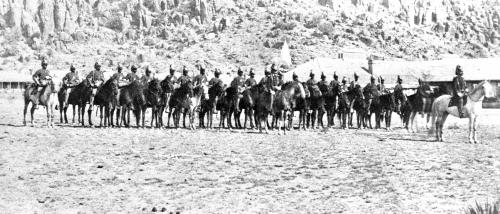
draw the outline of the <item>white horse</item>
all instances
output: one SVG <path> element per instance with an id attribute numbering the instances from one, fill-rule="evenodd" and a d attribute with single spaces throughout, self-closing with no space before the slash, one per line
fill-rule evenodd
<path id="1" fill-rule="evenodd" d="M 463 107 L 464 115 L 465 117 L 469 118 L 469 143 L 477 143 L 477 137 L 476 132 L 479 115 L 480 116 L 482 108 L 482 102 L 485 97 L 488 98 L 495 96 L 492 87 L 489 82 L 485 80 L 478 84 L 471 92 L 467 97 L 467 104 Z M 442 95 L 436 99 L 433 103 L 432 108 L 432 126 L 429 132 L 431 135 L 433 132 L 435 127 L 437 141 L 443 141 L 442 132 L 443 134 L 443 126 L 446 120 L 448 115 L 450 114 L 456 117 L 459 117 L 459 113 L 456 106 L 448 107 L 449 103 L 451 99 L 451 95 Z"/>

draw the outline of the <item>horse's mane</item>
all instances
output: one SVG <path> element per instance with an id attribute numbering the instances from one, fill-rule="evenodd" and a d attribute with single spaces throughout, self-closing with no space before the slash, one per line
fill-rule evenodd
<path id="1" fill-rule="evenodd" d="M 481 82 L 474 87 L 470 93 L 470 94 L 474 94 L 479 90 L 481 90 L 484 85 L 486 82 L 487 81 L 483 81 Z"/>

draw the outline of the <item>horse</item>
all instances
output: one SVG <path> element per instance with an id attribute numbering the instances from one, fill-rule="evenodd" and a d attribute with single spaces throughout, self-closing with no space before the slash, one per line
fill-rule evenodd
<path id="1" fill-rule="evenodd" d="M 57 91 L 55 90 L 55 86 L 53 81 L 50 77 L 49 79 L 41 80 L 47 83 L 42 88 L 42 89 L 34 93 L 38 86 L 34 84 L 29 84 L 25 87 L 24 96 L 24 104 L 23 119 L 23 123 L 26 127 L 26 118 L 27 110 L 29 103 L 33 103 L 30 111 L 31 115 L 31 125 L 34 126 L 34 113 L 36 109 L 34 104 L 38 99 L 38 104 L 43 106 L 46 108 L 47 118 L 47 122 L 46 120 L 47 127 L 54 127 L 54 112 L 53 110 L 56 105 Z"/>
<path id="2" fill-rule="evenodd" d="M 430 116 L 432 104 L 436 96 L 431 89 L 429 85 L 419 80 L 420 85 L 417 89 L 417 91 L 414 95 L 410 95 L 408 98 L 411 108 L 411 112 L 409 116 L 409 131 L 415 132 L 414 126 L 418 132 L 418 127 L 415 119 L 417 113 L 421 113 L 423 118 L 427 113 L 427 121 L 426 126 L 427 128 L 430 121 Z"/>
<path id="3" fill-rule="evenodd" d="M 231 119 L 234 114 L 235 124 L 235 128 L 240 128 L 242 124 L 238 124 L 239 121 L 237 117 L 237 106 L 235 106 L 239 103 L 238 100 L 240 99 L 240 95 L 237 87 L 228 87 L 226 90 L 226 95 L 225 99 L 226 99 L 228 105 L 226 111 L 227 109 L 227 113 L 228 125 L 229 129 L 233 128 L 231 120 Z"/>
<path id="4" fill-rule="evenodd" d="M 482 108 L 482 102 L 485 97 L 488 98 L 494 97 L 494 92 L 490 82 L 485 80 L 480 83 L 465 97 L 467 101 L 463 103 L 465 103 L 463 109 L 465 117 L 469 118 L 469 143 L 478 143 L 476 130 L 477 130 L 478 119 L 481 114 Z M 436 140 L 443 142 L 443 126 L 449 114 L 459 118 L 459 113 L 456 106 L 449 106 L 450 102 L 452 99 L 452 95 L 442 95 L 435 99 L 432 105 L 432 126 L 429 132 L 431 134 L 435 131 L 436 136 Z"/>
<path id="5" fill-rule="evenodd" d="M 111 78 L 105 82 L 102 87 L 99 88 L 97 92 L 94 100 L 94 104 L 99 106 L 100 114 L 100 127 L 106 127 L 110 126 L 114 127 L 113 118 L 114 112 L 117 106 L 116 99 L 118 92 L 118 82 L 115 78 Z M 102 114 L 104 109 L 104 115 Z M 102 123 L 104 118 L 104 124 Z"/>
<path id="6" fill-rule="evenodd" d="M 78 106 L 78 119 L 82 126 L 85 126 L 84 117 L 86 104 L 89 102 L 92 92 L 89 81 L 85 79 L 77 85 L 69 92 L 68 103 L 73 105 L 73 118 L 74 120 L 75 106 Z"/>
<path id="7" fill-rule="evenodd" d="M 262 124 L 264 121 L 265 132 L 268 133 L 268 128 L 267 119 L 269 114 L 272 113 L 272 109 L 274 101 L 274 94 L 272 90 L 266 90 L 263 85 L 259 84 L 252 87 L 255 87 L 255 91 L 253 91 L 253 97 L 255 102 L 255 106 L 254 108 L 256 120 L 256 124 L 262 134 Z"/>
<path id="8" fill-rule="evenodd" d="M 340 92 L 339 99 L 339 104 L 338 109 L 339 115 L 339 119 L 341 122 L 341 128 L 346 129 L 350 126 L 352 126 L 353 110 L 352 106 L 355 101 L 359 99 L 363 100 L 363 94 L 360 86 L 358 84 L 355 88 L 344 92 Z"/>
<path id="9" fill-rule="evenodd" d="M 139 129 L 141 117 L 141 113 L 146 104 L 146 99 L 144 95 L 144 87 L 142 83 L 138 80 L 136 80 L 125 86 L 120 89 L 119 96 L 119 102 L 121 106 L 122 110 L 121 119 L 120 121 L 124 123 L 125 127 L 130 127 L 130 110 L 132 110 L 134 115 L 136 119 L 136 125 Z M 144 121 L 141 126 L 144 127 Z"/>
<path id="10" fill-rule="evenodd" d="M 301 83 L 293 81 L 285 83 L 282 87 L 281 90 L 277 91 L 273 104 L 272 109 L 274 118 L 277 122 L 278 134 L 280 134 L 280 129 L 282 128 L 281 121 L 285 127 L 283 129 L 283 133 L 286 134 L 287 127 L 285 122 L 287 118 L 287 113 L 291 113 L 291 112 L 296 104 L 296 101 L 298 98 L 305 99 L 305 91 Z"/>
<path id="11" fill-rule="evenodd" d="M 217 104 L 219 101 L 219 99 L 225 95 L 225 89 L 224 85 L 219 84 L 215 84 L 217 85 L 214 85 L 208 89 L 208 99 L 204 101 L 204 105 L 202 109 L 204 109 L 204 111 L 200 111 L 200 120 L 203 120 L 205 113 L 207 116 L 207 127 L 211 129 L 213 128 L 213 116 L 215 112 L 217 109 Z M 200 124 L 204 123 L 204 121 L 200 121 Z"/>
<path id="12" fill-rule="evenodd" d="M 373 113 L 375 113 L 376 129 L 380 128 L 381 119 L 379 113 L 381 113 L 382 112 L 381 105 L 380 95 L 378 91 L 379 90 L 375 91 L 370 90 L 370 88 L 365 87 L 363 91 L 363 94 L 366 99 L 365 100 L 365 105 L 364 103 L 365 109 L 360 110 L 364 113 L 364 117 L 366 121 L 364 123 L 365 127 L 367 123 L 371 130 L 372 128 L 371 118 Z"/>
<path id="13" fill-rule="evenodd" d="M 376 128 L 381 128 L 381 122 L 385 120 L 386 130 L 390 130 L 391 129 L 391 125 L 392 113 L 394 110 L 396 105 L 395 102 L 395 98 L 394 93 L 390 92 L 386 93 L 384 93 L 379 96 L 378 100 L 379 100 L 373 107 L 371 111 L 371 112 L 375 113 L 376 121 Z M 373 102 L 372 105 L 374 104 Z"/>
<path id="14" fill-rule="evenodd" d="M 243 91 L 241 100 L 240 101 L 240 113 L 237 114 L 237 118 L 239 118 L 241 112 L 244 112 L 245 116 L 243 128 L 246 129 L 247 121 L 250 121 L 250 126 L 252 129 L 255 128 L 254 113 L 255 102 L 254 97 L 252 92 L 252 88 L 248 88 Z"/>
<path id="15" fill-rule="evenodd" d="M 159 113 L 158 117 L 160 125 L 160 126 L 164 126 L 163 118 L 163 114 L 168 108 L 167 127 L 171 126 L 170 125 L 170 118 L 172 114 L 173 107 L 170 107 L 169 104 L 172 94 L 174 90 L 174 83 L 168 79 L 167 78 L 160 82 L 161 86 L 161 98 L 159 107 L 158 112 Z"/>
<path id="16" fill-rule="evenodd" d="M 307 115 L 307 127 L 308 125 L 308 128 L 310 123 L 312 129 L 316 129 L 316 120 L 318 121 L 318 125 L 321 125 L 323 128 L 322 117 L 326 110 L 325 111 L 323 95 L 319 87 L 315 85 L 308 85 L 308 89 L 310 92 L 309 102 L 310 104 L 310 109 Z"/>
<path id="17" fill-rule="evenodd" d="M 67 114 L 67 110 L 69 105 L 71 104 L 73 108 L 73 115 L 72 122 L 74 125 L 75 121 L 75 116 L 76 112 L 75 107 L 77 106 L 77 102 L 71 102 L 71 100 L 69 97 L 69 95 L 74 88 L 72 87 L 68 87 L 64 84 L 57 93 L 59 102 L 60 121 L 61 125 L 63 123 L 68 123 Z M 78 122 L 80 122 L 80 114 L 78 114 Z M 68 95 L 68 101 L 65 100 L 67 95 Z"/>
<path id="18" fill-rule="evenodd" d="M 194 124 L 195 113 L 200 106 L 203 97 L 205 92 L 203 86 L 199 85 L 200 86 L 196 86 L 193 90 L 192 96 L 189 97 L 189 101 L 187 102 L 183 102 L 183 104 L 188 104 L 186 107 L 186 105 L 181 107 L 180 109 L 184 109 L 183 116 L 183 122 L 185 128 L 185 121 L 186 115 L 188 115 L 190 124 L 189 125 L 191 130 L 193 130 L 197 128 Z"/>
<path id="19" fill-rule="evenodd" d="M 353 110 L 356 111 L 357 127 L 359 129 L 366 128 L 367 126 L 366 121 L 367 123 L 367 118 L 369 107 L 368 99 L 365 98 L 365 94 L 362 89 L 361 86 L 357 85 L 351 90 L 352 92 L 351 96 L 353 96 L 352 102 L 354 102 L 353 106 Z M 352 125 L 353 116 L 353 112 L 351 110 L 350 124 Z"/>
<path id="20" fill-rule="evenodd" d="M 329 86 L 327 92 L 322 95 L 324 95 L 325 107 L 327 114 L 327 123 L 328 127 L 335 125 L 334 119 L 338 108 L 338 99 L 340 94 L 340 90 L 341 90 L 340 84 L 337 84 L 335 87 Z"/>
<path id="21" fill-rule="evenodd" d="M 295 111 L 299 111 L 299 123 L 298 127 L 300 130 L 301 126 L 303 130 L 306 130 L 306 118 L 307 114 L 310 109 L 310 93 L 306 84 L 306 83 L 297 82 L 297 83 L 302 85 L 302 89 L 304 90 L 304 98 L 300 97 L 300 96 L 296 98 L 294 105 L 293 107 L 292 105 L 291 115 L 288 122 L 288 126 L 290 129 L 293 128 L 293 123 L 294 113 Z"/>
<path id="22" fill-rule="evenodd" d="M 149 106 L 152 110 L 151 121 L 151 126 L 153 129 L 153 123 L 155 123 L 157 129 L 161 127 L 161 121 L 159 111 L 161 108 L 160 106 L 162 105 L 161 100 L 162 102 L 161 94 L 162 96 L 162 90 L 161 83 L 158 79 L 154 78 L 153 78 L 144 89 L 143 92 L 146 101 L 144 106 L 142 106 L 141 111 L 142 121 L 142 125 L 144 128 L 146 110 Z"/>

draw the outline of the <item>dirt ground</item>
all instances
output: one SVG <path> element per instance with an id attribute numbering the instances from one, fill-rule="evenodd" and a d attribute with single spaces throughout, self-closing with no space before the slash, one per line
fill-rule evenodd
<path id="1" fill-rule="evenodd" d="M 394 117 L 393 131 L 379 130 L 341 130 L 337 128 L 326 130 L 293 131 L 282 137 L 273 132 L 267 135 L 253 131 L 203 130 L 166 130 L 126 128 L 103 129 L 99 128 L 84 128 L 65 125 L 50 129 L 41 126 L 45 116 L 42 108 L 36 113 L 37 127 L 22 127 L 22 104 L 20 99 L 4 97 L 0 102 L 0 213 L 147 213 L 155 211 L 190 213 L 458 213 L 477 201 L 496 200 L 500 195 L 500 110 L 486 109 L 480 123 L 480 139 L 483 144 L 467 144 L 467 121 L 450 118 L 445 127 L 445 143 L 432 142 L 420 122 L 421 132 L 411 134 L 402 129 L 399 118 Z"/>

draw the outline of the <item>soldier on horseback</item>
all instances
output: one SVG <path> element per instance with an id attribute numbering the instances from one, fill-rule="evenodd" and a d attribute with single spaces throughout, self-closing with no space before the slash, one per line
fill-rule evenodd
<path id="1" fill-rule="evenodd" d="M 456 101 L 460 119 L 461 118 L 464 118 L 463 105 L 463 97 L 466 95 L 467 91 L 466 83 L 463 77 L 463 71 L 460 65 L 457 65 L 455 71 L 456 75 L 453 79 L 453 97 Z"/>
<path id="2" fill-rule="evenodd" d="M 298 75 L 296 75 L 295 71 L 292 76 L 293 81 L 295 82 L 299 82 L 298 77 Z"/>
<path id="3" fill-rule="evenodd" d="M 279 90 L 284 81 L 280 80 L 281 72 L 280 72 L 276 69 L 276 65 L 274 64 L 272 64 L 271 67 L 271 73 L 270 73 L 272 84 L 272 88 L 275 90 Z"/>
<path id="4" fill-rule="evenodd" d="M 243 72 L 240 67 L 237 72 L 238 76 L 233 79 L 230 86 L 234 88 L 237 93 L 236 97 L 237 96 L 238 96 L 243 92 L 245 83 L 245 80 L 243 76 Z M 235 108 L 236 106 L 236 112 L 239 112 L 239 100 L 241 99 L 236 99 Z"/>
<path id="5" fill-rule="evenodd" d="M 79 83 L 79 79 L 78 74 L 76 71 L 76 69 L 72 64 L 70 67 L 70 72 L 65 75 L 62 80 L 64 89 L 68 89 L 67 93 L 65 94 L 64 105 L 65 105 L 64 108 L 68 107 L 68 100 L 71 88 L 72 88 L 78 84 Z"/>
<path id="6" fill-rule="evenodd" d="M 379 85 L 377 85 L 378 90 L 382 93 L 387 93 L 387 90 L 384 83 L 385 81 L 382 77 L 381 75 L 379 78 L 380 83 L 379 81 Z"/>
<path id="7" fill-rule="evenodd" d="M 351 83 L 350 86 L 350 90 L 354 89 L 355 87 L 359 85 L 358 79 L 359 81 L 359 77 L 356 72 L 355 74 L 354 72 L 354 79 Z"/>
<path id="8" fill-rule="evenodd" d="M 101 70 L 101 66 L 97 61 L 94 66 L 95 70 L 91 71 L 87 76 L 86 78 L 89 82 L 92 88 L 97 88 L 101 86 L 103 84 L 104 80 L 104 76 L 102 71 Z"/>
<path id="9" fill-rule="evenodd" d="M 349 91 L 349 86 L 347 84 L 347 80 L 345 76 L 344 76 L 341 83 L 341 93 L 345 93 Z"/>
<path id="10" fill-rule="evenodd" d="M 127 74 L 128 75 L 124 78 L 129 82 L 129 84 L 139 79 L 139 78 L 136 73 L 137 71 L 137 67 L 134 65 L 132 65 L 131 68 L 131 73 Z"/>
<path id="11" fill-rule="evenodd" d="M 334 72 L 333 79 L 330 83 L 330 87 L 333 88 L 335 88 L 339 85 L 338 76 L 336 73 L 337 72 Z"/>
<path id="12" fill-rule="evenodd" d="M 376 84 L 375 83 L 375 77 L 373 76 L 371 76 L 370 81 L 370 83 L 365 86 L 364 91 L 365 91 L 367 96 L 366 99 L 368 99 L 368 115 L 370 115 L 370 110 L 373 99 L 378 93 L 378 89 Z"/>
<path id="13" fill-rule="evenodd" d="M 150 74 L 152 73 L 149 67 L 150 66 L 146 67 L 145 73 L 146 74 L 141 77 L 141 81 L 144 86 L 147 86 L 152 79 L 153 81 L 153 76 Z"/>
<path id="14" fill-rule="evenodd" d="M 123 69 L 122 66 L 118 65 L 117 68 L 117 73 L 113 74 L 111 78 L 112 79 L 114 79 L 118 85 L 118 87 L 119 87 L 123 86 L 122 81 L 124 78 L 124 76 L 122 72 Z M 116 91 L 118 92 L 114 97 L 114 104 L 118 106 L 119 104 L 119 92 L 120 90 Z"/>
<path id="15" fill-rule="evenodd" d="M 210 80 L 208 84 L 209 86 L 209 88 L 214 86 L 219 85 L 221 87 L 223 87 L 223 83 L 221 79 L 219 78 L 221 73 L 218 69 L 214 72 L 214 77 Z"/>
<path id="16" fill-rule="evenodd" d="M 38 92 L 44 87 L 48 84 L 51 78 L 50 72 L 47 70 L 48 62 L 44 59 L 42 59 L 41 66 L 42 68 L 38 70 L 33 74 L 32 78 L 35 86 L 32 94 L 35 95 L 34 104 L 35 108 L 38 109 L 39 98 L 38 97 Z"/>
<path id="17" fill-rule="evenodd" d="M 203 66 L 199 65 L 197 67 L 199 68 L 200 74 L 194 77 L 193 79 L 194 85 L 193 87 L 201 86 L 205 86 L 207 83 L 208 82 L 207 77 L 205 73 L 205 68 Z"/>
<path id="18" fill-rule="evenodd" d="M 183 72 L 181 77 L 179 78 L 178 78 L 177 82 L 180 86 L 180 87 L 184 86 L 189 83 L 191 82 L 191 78 L 188 75 L 188 71 L 185 65 L 183 68 Z"/>
<path id="19" fill-rule="evenodd" d="M 249 78 L 245 81 L 245 86 L 249 88 L 250 88 L 257 84 L 257 83 L 254 77 L 255 77 L 254 69 L 252 67 L 250 70 L 249 76 L 251 77 Z"/>
<path id="20" fill-rule="evenodd" d="M 170 65 L 169 71 L 169 75 L 165 76 L 167 77 L 165 78 L 168 83 L 176 83 L 177 81 L 177 77 L 175 75 L 175 71 L 172 67 L 172 65 Z"/>
<path id="21" fill-rule="evenodd" d="M 262 80 L 258 83 L 263 86 L 264 90 L 264 91 L 268 92 L 272 94 L 274 94 L 273 83 L 273 81 L 271 77 L 271 72 L 269 72 L 266 68 L 265 72 L 265 76 L 261 79 Z"/>
<path id="22" fill-rule="evenodd" d="M 322 71 L 320 78 L 321 78 L 321 81 L 319 82 L 318 83 L 319 88 L 323 95 L 326 95 L 328 91 L 329 84 L 327 80 L 326 82 L 326 77 Z"/>
<path id="23" fill-rule="evenodd" d="M 310 79 L 308 81 L 307 79 L 306 85 L 308 85 L 310 87 L 316 86 L 318 84 L 316 80 L 314 79 L 315 75 L 312 71 L 311 69 L 310 75 Z"/>

